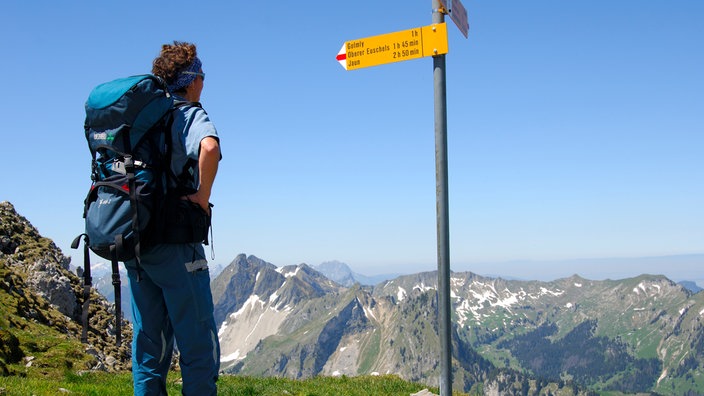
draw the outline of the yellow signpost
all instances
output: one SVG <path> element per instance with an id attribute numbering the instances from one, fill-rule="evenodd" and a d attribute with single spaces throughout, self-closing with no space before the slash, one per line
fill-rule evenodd
<path id="1" fill-rule="evenodd" d="M 436 194 L 438 261 L 438 330 L 440 341 L 440 396 L 452 396 L 452 361 L 449 241 L 449 215 L 447 145 L 446 75 L 445 70 L 445 56 L 448 52 L 447 28 L 443 18 L 448 12 L 452 12 L 452 19 L 466 38 L 469 27 L 466 11 L 460 0 L 432 0 L 433 12 L 432 25 L 345 42 L 335 58 L 345 70 L 351 70 L 424 57 L 433 56 L 433 64 L 436 159 Z"/>
<path id="2" fill-rule="evenodd" d="M 336 58 L 341 65 L 347 70 L 351 70 L 424 57 L 444 54 L 448 53 L 447 25 L 443 22 L 427 26 L 374 36 L 345 42 Z"/>

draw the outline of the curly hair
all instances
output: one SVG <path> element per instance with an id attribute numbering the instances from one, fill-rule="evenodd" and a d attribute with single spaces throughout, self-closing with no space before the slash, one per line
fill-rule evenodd
<path id="1" fill-rule="evenodd" d="M 169 84 L 173 83 L 178 76 L 178 73 L 186 68 L 193 63 L 197 55 L 195 44 L 185 42 L 175 41 L 173 44 L 164 44 L 158 57 L 153 60 L 152 74 L 162 78 Z"/>

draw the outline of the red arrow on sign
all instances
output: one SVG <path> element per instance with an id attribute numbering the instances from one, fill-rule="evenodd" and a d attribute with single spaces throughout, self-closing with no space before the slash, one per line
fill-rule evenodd
<path id="1" fill-rule="evenodd" d="M 346 47 L 344 43 L 341 48 L 336 57 L 336 59 L 342 66 L 346 71 L 347 69 L 346 56 Z"/>

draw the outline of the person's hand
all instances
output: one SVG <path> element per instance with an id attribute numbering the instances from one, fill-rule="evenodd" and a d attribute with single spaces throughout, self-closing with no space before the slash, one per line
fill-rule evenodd
<path id="1" fill-rule="evenodd" d="M 191 202 L 197 204 L 210 216 L 209 198 L 202 195 L 199 191 L 195 193 L 181 198 Z"/>

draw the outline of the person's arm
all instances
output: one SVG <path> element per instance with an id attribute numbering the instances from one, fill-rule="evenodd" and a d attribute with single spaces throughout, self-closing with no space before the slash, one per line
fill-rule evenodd
<path id="1" fill-rule="evenodd" d="M 207 213 L 210 213 L 209 201 L 214 180 L 217 173 L 219 161 L 221 157 L 218 140 L 213 137 L 206 137 L 201 140 L 198 166 L 199 168 L 199 184 L 198 191 L 194 194 L 188 196 L 189 200 L 200 205 Z"/>

